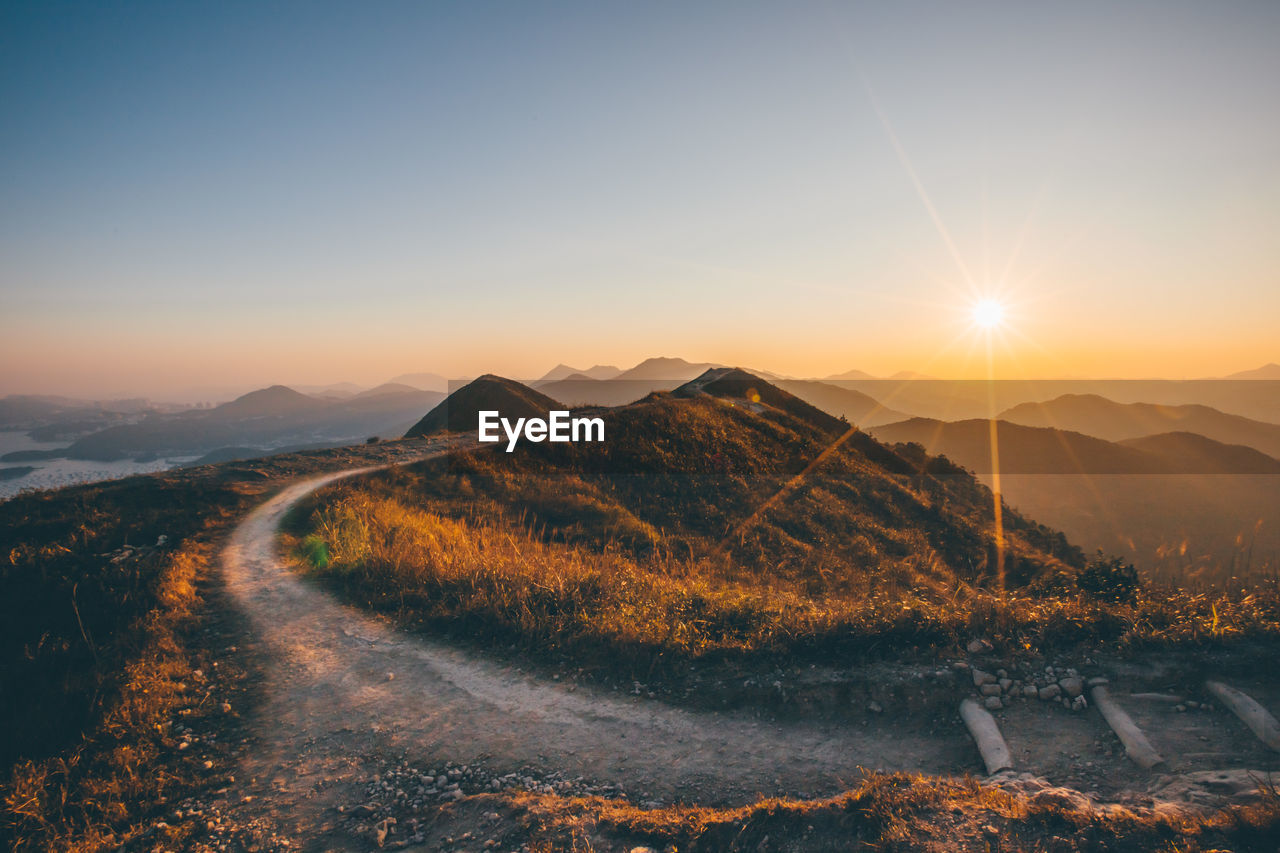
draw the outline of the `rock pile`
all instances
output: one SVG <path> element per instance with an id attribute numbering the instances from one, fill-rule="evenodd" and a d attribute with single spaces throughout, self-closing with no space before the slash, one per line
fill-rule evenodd
<path id="1" fill-rule="evenodd" d="M 1088 707 L 1088 701 L 1084 694 L 1085 688 L 1107 683 L 1106 678 L 1093 678 L 1086 680 L 1075 668 L 1061 668 L 1050 665 L 1041 670 L 1024 669 L 1020 671 L 1001 668 L 992 673 L 976 667 L 969 667 L 974 688 L 982 698 L 984 706 L 989 710 L 999 710 L 1016 700 L 1035 699 L 1046 702 L 1054 702 L 1074 711 L 1081 711 Z"/>

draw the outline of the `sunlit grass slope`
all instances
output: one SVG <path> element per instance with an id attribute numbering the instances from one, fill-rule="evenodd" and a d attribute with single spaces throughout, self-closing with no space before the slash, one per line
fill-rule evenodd
<path id="1" fill-rule="evenodd" d="M 1060 535 L 1006 510 L 1006 590 L 999 590 L 993 557 L 991 493 L 965 471 L 908 445 L 893 450 L 767 385 L 659 395 L 608 414 L 604 445 L 521 445 L 514 454 L 478 450 L 330 487 L 295 518 L 295 542 L 312 571 L 357 602 L 433 627 L 633 672 L 698 659 L 755 658 L 819 659 L 947 646 L 979 634 L 1023 651 L 1085 641 L 1175 641 L 1275 634 L 1279 610 L 1274 589 L 1237 596 L 1136 589 L 1120 566 L 1102 564 L 1085 571 L 1083 556 Z"/>

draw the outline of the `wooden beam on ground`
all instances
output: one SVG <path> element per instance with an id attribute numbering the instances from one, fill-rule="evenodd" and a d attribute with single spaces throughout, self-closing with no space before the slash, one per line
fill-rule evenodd
<path id="1" fill-rule="evenodd" d="M 1262 706 L 1242 691 L 1223 683 L 1211 680 L 1206 682 L 1206 688 L 1235 714 L 1257 737 L 1261 741 L 1273 750 L 1280 751 L 1280 726 L 1275 717 Z"/>
<path id="2" fill-rule="evenodd" d="M 1145 769 L 1149 769 L 1157 765 L 1162 764 L 1164 760 L 1147 739 L 1145 735 L 1132 719 L 1111 697 L 1105 686 L 1096 686 L 1091 691 L 1094 704 L 1121 741 L 1129 758 Z"/>
<path id="3" fill-rule="evenodd" d="M 960 714 L 976 744 L 989 774 L 993 774 L 1001 770 L 1011 768 L 1013 763 L 1010 751 L 1000 732 L 993 716 L 973 698 L 967 698 L 960 704 Z"/>

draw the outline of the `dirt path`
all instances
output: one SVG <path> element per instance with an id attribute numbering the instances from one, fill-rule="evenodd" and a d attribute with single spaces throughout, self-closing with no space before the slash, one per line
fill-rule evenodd
<path id="1" fill-rule="evenodd" d="M 681 711 L 652 700 L 537 682 L 524 674 L 456 649 L 406 634 L 338 602 L 283 567 L 277 553 L 277 530 L 282 516 L 303 496 L 343 474 L 314 479 L 288 488 L 256 510 L 235 532 L 223 556 L 228 588 L 257 631 L 271 667 L 259 736 L 266 749 L 254 759 L 248 773 L 269 782 L 274 795 L 311 801 L 317 784 L 326 789 L 352 783 L 369 755 L 410 753 L 420 760 L 470 762 L 486 757 L 489 767 L 552 766 L 569 774 L 609 781 L 649 798 L 723 803 L 749 802 L 759 793 L 820 794 L 842 790 L 862 776 L 860 768 L 949 773 L 974 761 L 973 746 L 956 737 L 947 741 L 886 726 L 878 732 L 812 723 L 771 724 L 739 717 Z"/>
<path id="2" fill-rule="evenodd" d="M 234 532 L 223 557 L 228 589 L 253 626 L 268 666 L 265 704 L 253 726 L 260 749 L 241 770 L 240 788 L 271 809 L 299 837 L 320 838 L 336 823 L 335 805 L 361 802 L 376 757 L 402 757 L 424 766 L 481 763 L 499 773 L 530 765 L 618 785 L 634 799 L 729 804 L 750 802 L 760 794 L 823 795 L 848 788 L 867 769 L 936 773 L 981 772 L 977 752 L 959 724 L 933 732 L 886 714 L 870 726 L 815 722 L 765 722 L 741 716 L 680 710 L 653 700 L 536 680 L 512 667 L 396 629 L 339 602 L 285 568 L 278 553 L 277 532 L 282 516 L 304 495 L 353 471 L 294 484 L 256 510 Z M 1109 734 L 1097 713 L 1075 714 L 1034 704 L 1010 709 L 1002 723 L 1019 767 L 1063 782 L 1068 768 L 1088 767 L 1095 778 L 1144 781 L 1120 754 L 1096 748 Z M 1247 735 L 1231 730 L 1227 752 L 1216 743 L 1211 763 L 1219 768 L 1256 750 Z M 1189 741 L 1206 751 L 1203 725 L 1167 747 L 1175 757 Z M 1168 715 L 1164 708 L 1141 708 L 1140 717 L 1158 731 L 1167 724 L 1148 715 Z M 1220 715 L 1211 720 L 1211 729 L 1232 729 Z"/>

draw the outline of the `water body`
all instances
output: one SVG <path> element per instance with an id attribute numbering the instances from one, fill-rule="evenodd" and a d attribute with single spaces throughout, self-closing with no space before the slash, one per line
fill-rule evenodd
<path id="1" fill-rule="evenodd" d="M 61 488 L 65 486 L 120 478 L 136 474 L 168 470 L 190 461 L 197 457 L 182 457 L 141 462 L 126 460 L 108 462 L 85 460 L 56 459 L 14 462 L 0 462 L 0 500 L 7 499 L 25 490 Z M 0 431 L 0 456 L 16 451 L 27 450 L 51 450 L 67 446 L 67 442 L 42 442 L 34 440 L 24 432 Z M 16 471 L 27 468 L 34 469 L 20 476 L 4 477 L 4 471 Z"/>

